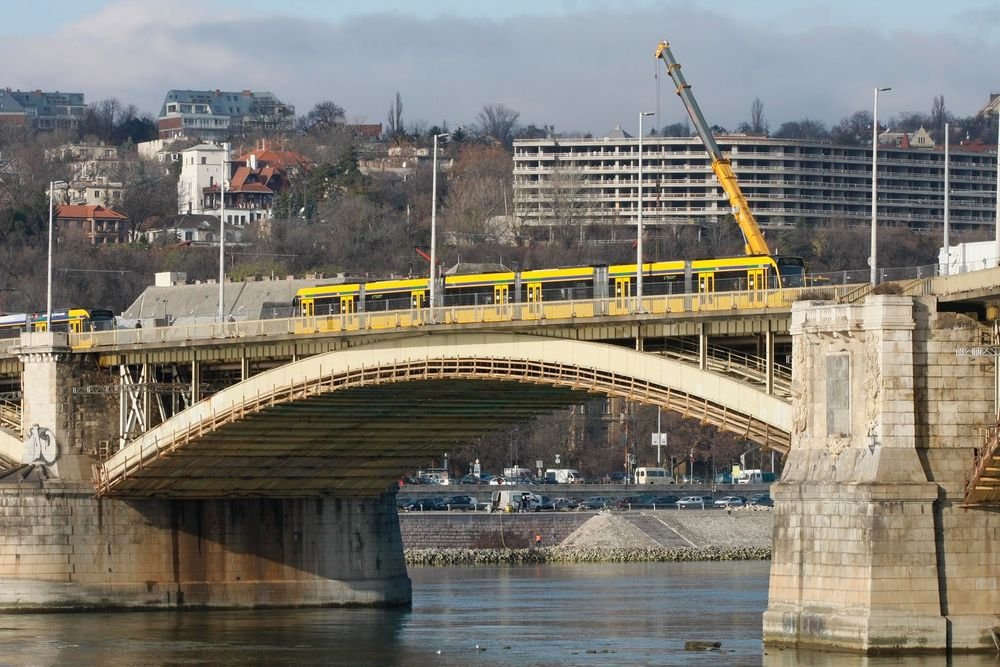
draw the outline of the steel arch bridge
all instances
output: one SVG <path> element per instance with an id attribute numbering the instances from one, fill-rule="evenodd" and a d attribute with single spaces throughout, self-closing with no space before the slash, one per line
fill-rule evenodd
<path id="1" fill-rule="evenodd" d="M 625 398 L 675 411 L 773 448 L 788 449 L 792 418 L 791 403 L 742 382 L 663 357 L 608 344 L 517 334 L 450 333 L 409 337 L 316 355 L 267 371 L 227 388 L 165 421 L 93 468 L 98 495 L 195 498 L 226 497 L 304 497 L 341 493 L 356 496 L 382 493 L 404 472 L 446 451 L 447 447 L 521 420 L 602 395 Z"/>

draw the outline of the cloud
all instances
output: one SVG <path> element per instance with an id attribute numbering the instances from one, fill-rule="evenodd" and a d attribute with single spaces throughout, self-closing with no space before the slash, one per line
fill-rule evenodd
<path id="1" fill-rule="evenodd" d="M 659 125 L 680 121 L 685 114 L 661 63 L 653 62 L 657 41 L 668 38 L 710 122 L 731 128 L 748 119 L 753 98 L 760 98 L 772 130 L 785 121 L 809 118 L 832 124 L 859 109 L 869 109 L 875 85 L 893 86 L 879 108 L 887 117 L 901 111 L 929 111 L 934 95 L 944 94 L 950 111 L 961 116 L 974 114 L 998 84 L 983 78 L 980 63 L 998 61 L 1000 50 L 988 35 L 995 34 L 1000 15 L 982 10 L 975 30 L 950 33 L 933 21 L 925 31 L 875 31 L 851 26 L 782 28 L 739 20 L 719 10 L 698 8 L 688 3 L 619 8 L 611 3 L 566 3 L 560 15 L 506 18 L 423 17 L 399 12 L 363 15 L 335 20 L 243 13 L 235 6 L 205 12 L 205 2 L 178 0 L 169 5 L 169 18 L 164 20 L 164 4 L 119 1 L 45 36 L 12 37 L 0 43 L 0 59 L 18 65 L 7 70 L 3 84 L 17 88 L 84 92 L 89 102 L 113 96 L 156 115 L 168 88 L 270 90 L 303 114 L 319 101 L 330 99 L 344 107 L 352 121 L 383 122 L 396 91 L 402 95 L 405 122 L 468 124 L 486 103 L 502 103 L 520 112 L 522 122 L 601 134 L 618 124 L 634 132 L 639 111 L 660 109 Z"/>

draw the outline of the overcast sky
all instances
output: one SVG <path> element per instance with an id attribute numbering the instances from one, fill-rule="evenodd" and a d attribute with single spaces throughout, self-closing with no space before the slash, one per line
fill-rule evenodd
<path id="1" fill-rule="evenodd" d="M 351 122 L 383 123 L 396 91 L 402 96 L 404 124 L 472 124 L 484 104 L 501 103 L 519 112 L 521 122 L 601 135 L 618 125 L 635 134 L 639 111 L 660 111 L 658 126 L 686 118 L 662 65 L 652 58 L 658 41 L 668 40 L 710 123 L 732 128 L 749 119 L 752 100 L 759 96 L 772 131 L 786 121 L 810 118 L 832 125 L 857 110 L 871 110 L 875 86 L 893 87 L 879 98 L 880 119 L 905 111 L 929 112 L 934 96 L 943 95 L 949 112 L 961 117 L 974 114 L 1000 86 L 1000 3 L 995 0 L 619 0 L 408 0 L 169 0 L 35 0 L 5 4 L 0 28 L 0 87 L 84 92 L 88 103 L 112 96 L 157 115 L 167 89 L 268 90 L 304 114 L 318 101 L 331 100 L 344 107 Z"/>

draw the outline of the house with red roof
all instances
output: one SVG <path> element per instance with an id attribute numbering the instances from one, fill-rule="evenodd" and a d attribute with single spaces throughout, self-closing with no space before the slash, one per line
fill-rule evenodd
<path id="1" fill-rule="evenodd" d="M 91 244 L 98 245 L 123 242 L 127 236 L 129 220 L 127 216 L 99 205 L 59 205 L 55 210 L 54 223 L 58 235 L 63 238 L 77 237 L 87 239 Z"/>
<path id="2" fill-rule="evenodd" d="M 261 220 L 270 218 L 275 196 L 288 187 L 292 179 L 303 177 L 313 164 L 310 160 L 297 152 L 271 147 L 266 141 L 262 141 L 252 150 L 229 159 L 228 145 L 222 147 L 211 144 L 202 144 L 182 151 L 182 168 L 178 185 L 179 213 L 220 215 L 222 190 L 221 175 L 225 173 L 225 218 L 227 224 L 242 226 Z"/>

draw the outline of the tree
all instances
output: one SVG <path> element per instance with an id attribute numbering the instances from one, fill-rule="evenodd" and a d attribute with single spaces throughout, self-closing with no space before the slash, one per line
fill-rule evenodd
<path id="1" fill-rule="evenodd" d="M 298 126 L 300 131 L 307 133 L 320 134 L 325 133 L 336 127 L 345 123 L 345 110 L 334 102 L 328 100 L 317 103 L 304 117 L 299 119 Z"/>
<path id="2" fill-rule="evenodd" d="M 460 243 L 464 241 L 471 245 L 485 241 L 495 243 L 510 236 L 518 236 L 508 221 L 513 210 L 511 188 L 512 161 L 510 155 L 500 147 L 474 144 L 465 147 L 460 151 L 450 172 L 448 198 L 442 213 L 443 228 L 457 237 Z"/>
<path id="3" fill-rule="evenodd" d="M 688 137 L 692 136 L 691 130 L 689 122 L 685 120 L 684 122 L 679 122 L 664 126 L 661 130 L 661 135 L 665 137 Z"/>
<path id="4" fill-rule="evenodd" d="M 394 100 L 390 105 L 387 120 L 387 137 L 393 141 L 398 143 L 405 135 L 402 112 L 403 112 L 403 106 L 400 93 L 397 90 Z"/>
<path id="5" fill-rule="evenodd" d="M 739 127 L 739 132 L 756 136 L 766 136 L 768 133 L 768 126 L 763 114 L 764 107 L 763 103 L 759 98 L 755 98 L 751 106 L 751 118 L 749 123 L 742 123 Z"/>
<path id="6" fill-rule="evenodd" d="M 751 132 L 756 135 L 765 135 L 769 132 L 766 120 L 764 117 L 764 107 L 763 103 L 759 98 L 755 98 L 751 107 Z"/>
<path id="7" fill-rule="evenodd" d="M 933 105 L 930 113 L 929 124 L 936 140 L 942 140 L 944 136 L 944 128 L 945 124 L 950 122 L 951 118 L 949 113 L 946 108 L 943 95 L 938 95 L 933 98 Z"/>
<path id="8" fill-rule="evenodd" d="M 167 216 L 175 213 L 178 207 L 177 178 L 156 161 L 136 159 L 127 162 L 123 161 L 118 177 L 123 187 L 120 201 L 114 203 L 115 207 L 129 218 L 130 229 L 128 237 L 131 242 L 138 238 L 138 231 L 147 219 L 156 216 Z"/>
<path id="9" fill-rule="evenodd" d="M 508 149 L 512 148 L 513 138 L 518 128 L 519 112 L 513 110 L 502 104 L 486 104 L 477 116 L 477 125 L 479 133 L 482 138 L 495 140 Z"/>
<path id="10" fill-rule="evenodd" d="M 848 145 L 864 145 L 870 143 L 872 132 L 872 114 L 868 111 L 859 111 L 841 120 L 839 124 L 831 130 L 831 139 L 836 143 Z"/>
<path id="11" fill-rule="evenodd" d="M 156 138 L 157 134 L 156 122 L 150 114 L 140 112 L 135 105 L 123 105 L 117 98 L 109 98 L 88 105 L 78 126 L 77 133 L 79 139 L 96 141 L 113 145 L 120 145 L 129 140 L 135 143 Z"/>
<path id="12" fill-rule="evenodd" d="M 804 119 L 799 121 L 790 121 L 782 124 L 774 134 L 774 138 L 809 140 L 807 139 L 828 140 L 830 137 L 830 133 L 823 122 L 808 119 Z"/>

